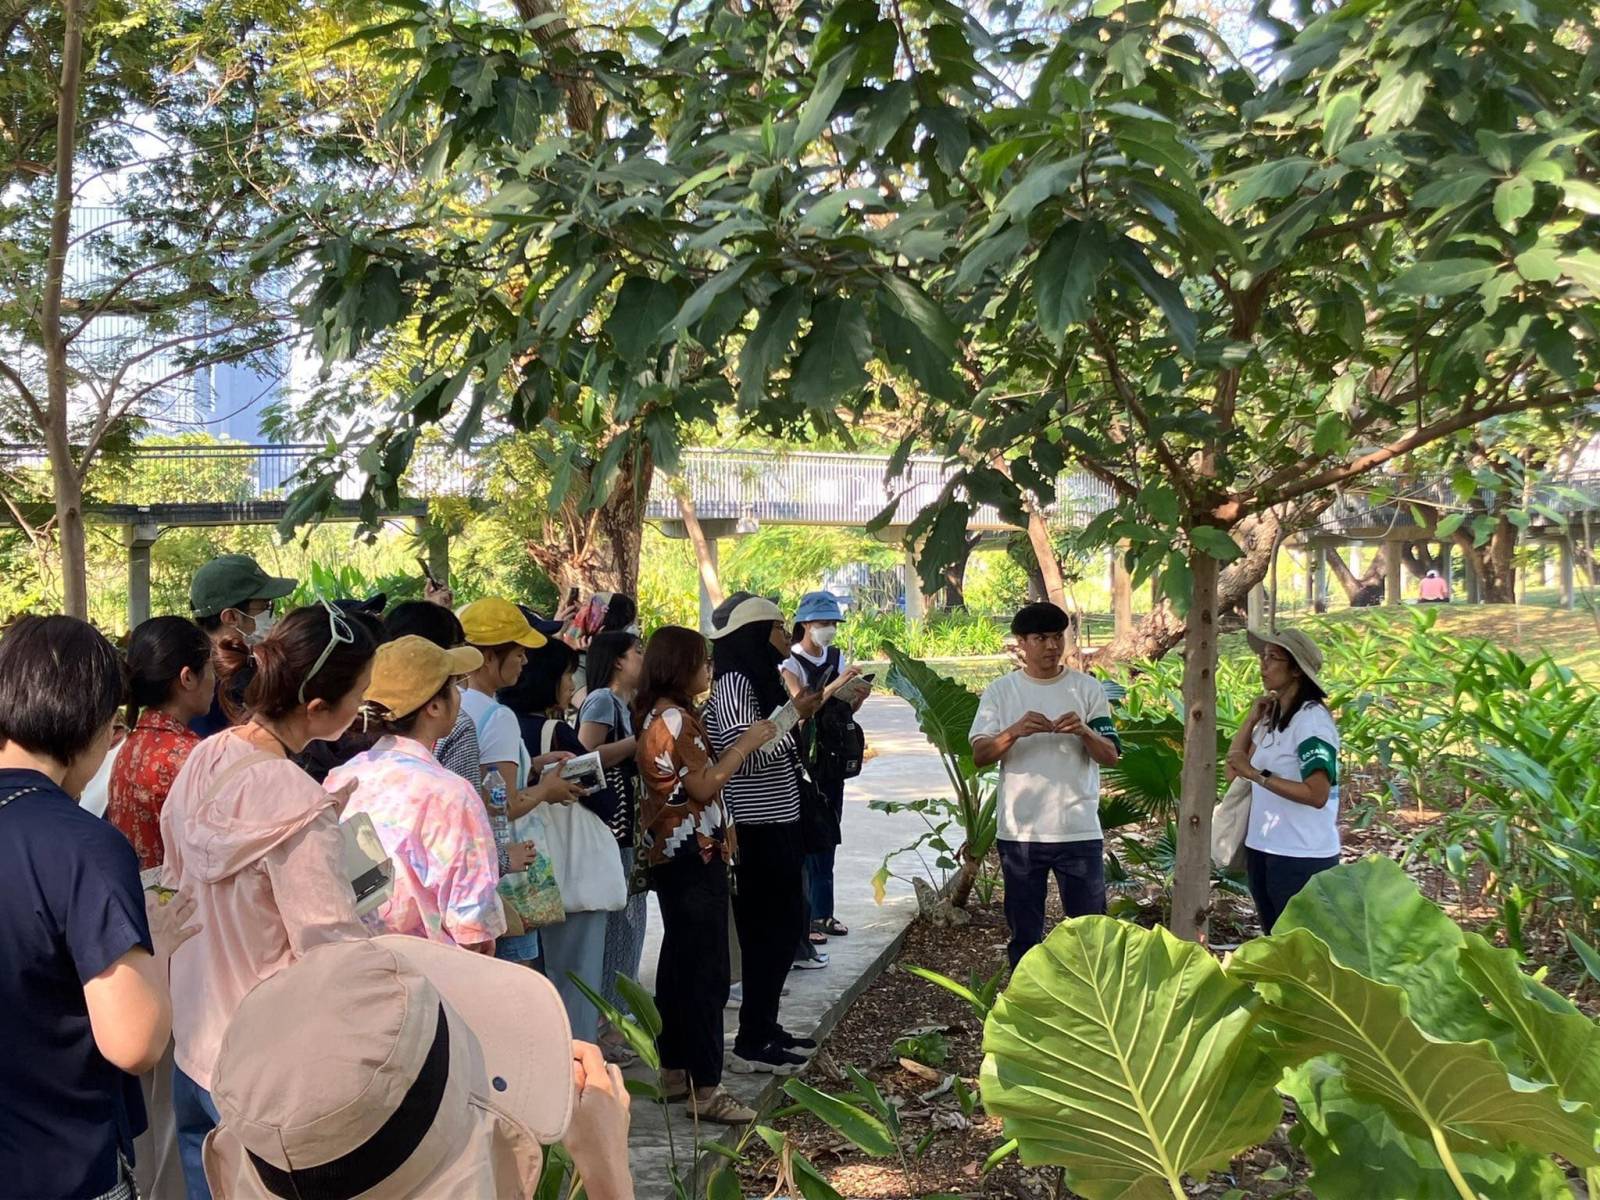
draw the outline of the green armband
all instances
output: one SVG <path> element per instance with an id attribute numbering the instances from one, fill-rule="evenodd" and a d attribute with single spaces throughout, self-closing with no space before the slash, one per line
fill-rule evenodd
<path id="1" fill-rule="evenodd" d="M 1311 775 L 1319 771 L 1326 773 L 1331 784 L 1338 785 L 1338 754 L 1335 748 L 1324 739 L 1313 737 L 1300 742 L 1297 750 L 1300 766 L 1302 780 L 1308 779 Z"/>
<path id="2" fill-rule="evenodd" d="M 1113 743 L 1120 755 L 1122 748 L 1122 744 L 1112 721 L 1109 717 L 1095 717 L 1088 722 L 1090 728 Z"/>

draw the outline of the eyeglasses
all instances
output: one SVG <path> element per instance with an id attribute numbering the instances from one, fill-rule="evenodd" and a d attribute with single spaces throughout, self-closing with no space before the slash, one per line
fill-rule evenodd
<path id="1" fill-rule="evenodd" d="M 337 646 L 352 644 L 355 639 L 353 630 L 345 616 L 324 597 L 318 596 L 319 600 L 328 614 L 330 634 L 328 643 L 314 663 L 300 685 L 297 695 L 299 704 L 304 705 L 306 701 L 305 691 L 308 684 L 326 664 Z"/>

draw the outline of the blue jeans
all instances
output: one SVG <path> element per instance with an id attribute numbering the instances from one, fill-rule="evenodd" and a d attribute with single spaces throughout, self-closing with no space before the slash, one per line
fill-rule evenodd
<path id="1" fill-rule="evenodd" d="M 1013 969 L 1025 953 L 1043 940 L 1046 896 L 1050 877 L 1054 874 L 1065 916 L 1072 917 L 1106 913 L 1103 839 L 1067 842 L 1033 842 L 998 840 L 1004 888 L 1004 909 L 1011 936 L 1007 954 Z"/>
<path id="2" fill-rule="evenodd" d="M 602 991 L 607 921 L 610 914 L 602 911 L 569 912 L 563 922 L 545 927 L 541 930 L 545 973 L 560 995 L 568 1013 L 572 1038 L 592 1043 L 597 1039 L 598 1009 L 573 982 L 571 976 L 575 976 L 597 992 Z"/>
<path id="3" fill-rule="evenodd" d="M 835 915 L 834 882 L 836 847 L 830 847 L 826 850 L 809 853 L 806 858 L 806 871 L 808 882 L 808 899 L 809 919 L 813 921 L 827 920 Z M 836 819 L 842 824 L 845 780 L 818 782 L 823 796 L 831 805 Z"/>
<path id="4" fill-rule="evenodd" d="M 175 1065 L 174 1069 L 172 1100 L 179 1152 L 184 1177 L 187 1200 L 211 1200 L 211 1192 L 204 1173 L 202 1151 L 205 1138 L 220 1121 L 218 1112 L 207 1091 Z"/>

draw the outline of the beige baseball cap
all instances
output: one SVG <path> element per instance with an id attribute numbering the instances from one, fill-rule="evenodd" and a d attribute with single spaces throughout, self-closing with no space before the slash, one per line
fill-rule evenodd
<path id="1" fill-rule="evenodd" d="M 215 1200 L 399 1200 L 404 1197 L 531 1197 L 538 1182 L 544 1144 L 558 1141 L 566 1131 L 575 1103 L 571 1034 L 564 1007 L 551 983 L 526 967 L 421 938 L 387 935 L 367 940 L 326 944 L 254 988 L 241 1003 L 225 1035 L 210 1091 L 222 1121 L 204 1142 L 204 1166 Z"/>
<path id="2" fill-rule="evenodd" d="M 364 699 L 380 706 L 395 718 L 404 717 L 416 711 L 438 694 L 448 679 L 469 674 L 483 665 L 482 652 L 470 645 L 446 649 L 421 636 L 408 635 L 378 646 L 371 677 Z"/>

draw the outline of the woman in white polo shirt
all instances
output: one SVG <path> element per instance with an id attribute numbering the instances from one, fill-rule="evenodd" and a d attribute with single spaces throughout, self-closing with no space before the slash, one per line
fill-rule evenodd
<path id="1" fill-rule="evenodd" d="M 1297 629 L 1271 634 L 1249 632 L 1248 638 L 1259 659 L 1262 681 L 1267 693 L 1257 700 L 1232 743 L 1227 760 L 1228 780 L 1243 777 L 1252 783 L 1251 811 L 1246 839 L 1247 877 L 1264 932 L 1270 932 L 1287 904 L 1315 874 L 1338 865 L 1340 853 L 1338 765 L 1340 738 L 1318 677 L 1324 657 L 1308 636 Z"/>

